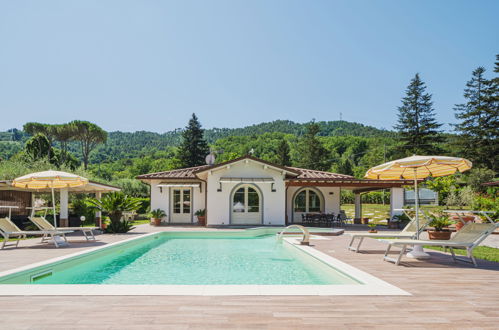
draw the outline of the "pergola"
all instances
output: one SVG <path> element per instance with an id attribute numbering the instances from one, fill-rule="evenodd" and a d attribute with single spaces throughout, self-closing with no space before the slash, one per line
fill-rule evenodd
<path id="1" fill-rule="evenodd" d="M 89 181 L 86 185 L 75 187 L 59 189 L 57 190 L 60 195 L 60 227 L 68 226 L 68 221 L 69 213 L 68 211 L 69 193 L 87 193 L 94 194 L 97 199 L 100 199 L 104 193 L 108 193 L 122 190 L 118 187 L 93 181 Z M 29 205 L 23 205 L 26 206 L 33 206 L 34 196 L 35 193 L 50 193 L 50 189 L 44 189 L 36 190 L 13 187 L 11 181 L 7 180 L 2 180 L 0 183 L 0 194 L 3 192 L 10 192 L 10 199 L 15 199 L 9 202 L 13 207 L 16 203 L 15 198 L 22 198 L 22 196 L 18 194 L 15 192 L 31 193 Z M 101 211 L 96 211 L 96 220 L 100 225 L 101 219 Z"/>
<path id="2" fill-rule="evenodd" d="M 299 186 L 328 187 L 338 187 L 342 189 L 350 190 L 354 193 L 355 219 L 360 219 L 362 214 L 362 209 L 361 194 L 367 192 L 386 189 L 390 189 L 390 216 L 399 213 L 394 210 L 403 208 L 404 202 L 404 186 L 413 184 L 413 180 L 381 180 L 359 179 L 327 179 L 323 180 L 317 179 L 293 179 L 291 178 L 286 180 L 286 186 Z"/>

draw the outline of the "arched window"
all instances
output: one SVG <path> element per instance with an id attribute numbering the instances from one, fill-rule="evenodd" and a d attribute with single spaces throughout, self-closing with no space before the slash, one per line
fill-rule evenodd
<path id="1" fill-rule="evenodd" d="M 255 189 L 250 186 L 243 186 L 238 189 L 234 192 L 232 204 L 233 213 L 256 213 L 260 212 L 260 197 L 258 193 Z"/>
<path id="2" fill-rule="evenodd" d="M 305 213 L 322 212 L 323 209 L 322 204 L 322 199 L 320 195 L 316 191 L 312 189 L 306 188 L 301 191 L 295 196 L 294 203 L 294 212 Z"/>

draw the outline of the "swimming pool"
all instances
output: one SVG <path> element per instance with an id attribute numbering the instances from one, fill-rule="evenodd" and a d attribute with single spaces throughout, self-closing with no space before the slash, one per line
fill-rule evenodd
<path id="1" fill-rule="evenodd" d="M 102 247 L 42 264 L 0 274 L 0 295 L 5 287 L 14 290 L 13 285 L 31 292 L 43 292 L 32 288 L 51 287 L 57 290 L 63 287 L 67 289 L 98 287 L 102 288 L 119 287 L 123 289 L 140 286 L 149 286 L 158 288 L 159 292 L 170 292 L 164 288 L 188 289 L 212 287 L 261 288 L 293 288 L 307 288 L 312 292 L 333 287 L 352 288 L 357 292 L 370 287 L 375 282 L 390 285 L 338 261 L 327 260 L 328 256 L 310 247 L 300 246 L 295 238 L 286 237 L 281 243 L 276 240 L 275 231 L 262 229 L 231 232 L 167 232 L 155 233 Z M 193 295 L 197 290 L 191 290 Z"/>

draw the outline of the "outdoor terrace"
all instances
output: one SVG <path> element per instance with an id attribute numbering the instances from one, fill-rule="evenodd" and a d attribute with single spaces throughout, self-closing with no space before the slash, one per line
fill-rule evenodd
<path id="1" fill-rule="evenodd" d="M 420 261 L 407 259 L 398 267 L 381 259 L 386 244 L 370 239 L 364 242 L 365 253 L 347 252 L 348 234 L 311 241 L 315 248 L 351 265 L 382 279 L 412 294 L 411 296 L 294 296 L 292 291 L 286 296 L 33 296 L 0 296 L 0 316 L 10 329 L 65 329 L 69 328 L 120 329 L 125 325 L 129 328 L 173 329 L 210 328 L 277 328 L 288 329 L 309 327 L 318 328 L 357 328 L 364 327 L 405 328 L 497 328 L 499 317 L 497 306 L 499 299 L 499 263 L 480 260 L 478 269 L 463 263 L 454 264 L 448 255 L 427 249 L 433 258 L 426 261 Z M 143 233 L 159 230 L 201 230 L 195 227 L 152 227 L 148 225 L 140 225 L 129 234 L 113 235 L 99 235 L 96 243 L 73 243 L 70 248 L 57 249 L 38 243 L 39 239 L 23 240 L 18 249 L 8 249 L 1 252 L 0 271 L 63 255 L 128 238 Z M 230 230 L 226 229 L 201 229 L 206 230 Z M 497 234 L 488 239 L 496 240 Z"/>

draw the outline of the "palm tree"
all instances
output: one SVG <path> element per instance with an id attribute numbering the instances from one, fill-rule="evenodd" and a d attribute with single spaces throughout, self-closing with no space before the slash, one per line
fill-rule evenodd
<path id="1" fill-rule="evenodd" d="M 129 212 L 138 210 L 140 208 L 141 204 L 140 200 L 124 194 L 120 192 L 114 192 L 105 195 L 101 200 L 93 198 L 88 200 L 88 204 L 92 207 L 94 207 L 100 210 L 109 216 L 111 223 L 109 227 L 109 230 L 114 233 L 120 233 L 129 231 L 132 227 L 128 222 L 122 222 L 121 220 L 124 212 Z"/>

